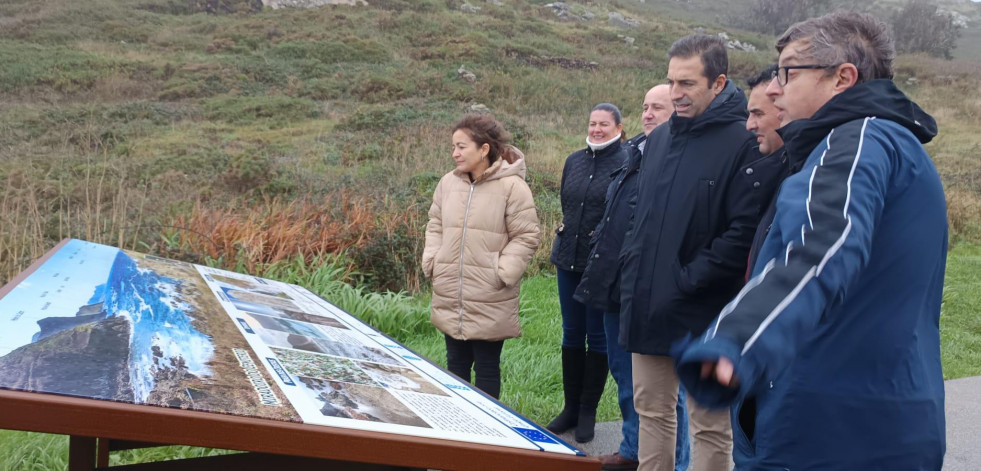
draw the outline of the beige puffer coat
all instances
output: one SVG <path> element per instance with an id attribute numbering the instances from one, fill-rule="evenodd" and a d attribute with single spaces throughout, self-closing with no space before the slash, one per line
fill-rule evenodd
<path id="1" fill-rule="evenodd" d="M 504 156 L 496 161 L 472 184 L 467 174 L 454 170 L 441 179 L 435 191 L 426 232 L 426 243 L 422 261 L 424 273 L 433 280 L 433 292 L 431 321 L 441 331 L 458 340 L 499 340 L 521 336 L 518 311 L 521 278 L 540 242 L 539 222 L 531 192 L 525 181 L 526 168 L 523 154 L 509 145 Z"/>

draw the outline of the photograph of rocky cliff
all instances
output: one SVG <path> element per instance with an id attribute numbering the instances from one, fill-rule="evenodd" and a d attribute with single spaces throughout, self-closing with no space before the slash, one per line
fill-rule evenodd
<path id="1" fill-rule="evenodd" d="M 72 240 L 0 301 L 1 312 L 18 312 L 7 325 L 0 321 L 0 326 L 0 384 L 3 388 L 296 421 L 300 418 L 266 372 L 261 374 L 279 400 L 279 405 L 263 404 L 254 379 L 249 380 L 240 353 L 251 349 L 193 265 L 126 252 L 119 249 Z"/>

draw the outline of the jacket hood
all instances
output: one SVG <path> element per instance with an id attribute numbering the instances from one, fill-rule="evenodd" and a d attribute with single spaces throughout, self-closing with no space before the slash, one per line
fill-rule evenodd
<path id="1" fill-rule="evenodd" d="M 522 180 L 526 179 L 526 167 L 524 154 L 518 149 L 511 145 L 507 145 L 499 158 L 490 166 L 485 170 L 483 174 L 474 179 L 474 183 L 502 178 L 513 175 L 519 176 Z M 469 182 L 469 178 L 468 174 L 455 168 L 454 174 L 463 179 Z"/>
<path id="2" fill-rule="evenodd" d="M 743 92 L 731 80 L 727 80 L 725 86 L 720 94 L 714 98 L 707 109 L 700 115 L 690 118 L 673 114 L 669 122 L 672 135 L 701 129 L 707 127 L 735 122 L 744 121 L 748 118 L 747 100 Z"/>
<path id="3" fill-rule="evenodd" d="M 938 130 L 936 121 L 898 89 L 891 79 L 877 79 L 853 87 L 835 96 L 824 105 L 809 119 L 796 120 L 777 130 L 785 142 L 785 146 L 792 159 L 805 159 L 812 149 L 835 127 L 856 119 L 871 117 L 892 121 L 908 129 L 924 144 L 937 135 Z"/>

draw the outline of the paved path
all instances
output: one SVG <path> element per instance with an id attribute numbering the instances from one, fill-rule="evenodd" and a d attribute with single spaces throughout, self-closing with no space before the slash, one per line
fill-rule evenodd
<path id="1" fill-rule="evenodd" d="M 945 381 L 946 403 L 947 449 L 943 471 L 976 471 L 981 469 L 981 376 Z M 613 453 L 618 450 L 621 437 L 621 422 L 605 422 L 596 425 L 596 437 L 591 443 L 581 444 L 575 443 L 572 431 L 559 436 L 570 444 L 578 447 L 591 456 Z"/>
<path id="2" fill-rule="evenodd" d="M 947 450 L 943 471 L 975 471 L 981 468 L 981 377 L 970 377 L 945 382 L 945 396 L 947 436 Z"/>

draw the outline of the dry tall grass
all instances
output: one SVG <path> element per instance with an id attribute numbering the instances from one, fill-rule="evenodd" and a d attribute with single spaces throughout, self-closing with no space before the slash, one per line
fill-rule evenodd
<path id="1" fill-rule="evenodd" d="M 378 222 L 371 205 L 355 197 L 352 191 L 340 191 L 326 196 L 321 200 L 302 199 L 290 201 L 268 199 L 259 204 L 224 208 L 213 208 L 197 203 L 189 214 L 177 216 L 165 231 L 171 235 L 156 249 L 167 256 L 182 258 L 204 256 L 216 261 L 221 267 L 255 273 L 259 267 L 298 257 L 310 262 L 325 254 L 336 254 L 365 243 L 365 234 L 373 230 Z"/>
<path id="2" fill-rule="evenodd" d="M 139 233 L 146 229 L 143 218 L 146 199 L 146 185 L 135 185 L 117 172 L 108 161 L 89 163 L 76 171 L 68 170 L 49 179 L 36 179 L 22 172 L 14 171 L 7 176 L 0 198 L 0 285 L 4 284 L 51 248 L 52 242 L 66 238 L 79 238 L 94 242 L 130 249 L 138 249 Z"/>
<path id="3" fill-rule="evenodd" d="M 981 241 L 981 141 L 977 133 L 981 125 L 981 64 L 967 62 L 949 61 L 918 55 L 898 57 L 895 64 L 896 81 L 920 106 L 938 121 L 939 135 L 925 147 L 935 163 L 943 181 L 947 197 L 951 242 L 966 241 L 976 243 Z"/>

